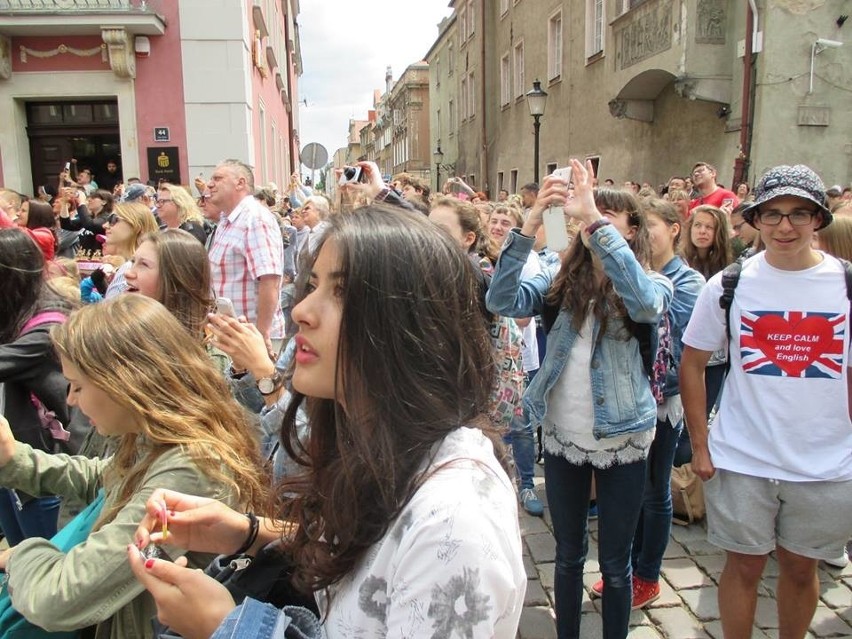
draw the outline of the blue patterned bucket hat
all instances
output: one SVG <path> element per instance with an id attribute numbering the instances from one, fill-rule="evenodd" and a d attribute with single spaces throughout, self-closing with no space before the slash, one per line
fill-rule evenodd
<path id="1" fill-rule="evenodd" d="M 775 167 L 766 172 L 758 183 L 754 190 L 755 200 L 748 208 L 744 209 L 742 214 L 745 221 L 754 226 L 754 218 L 759 206 L 773 199 L 783 196 L 794 196 L 802 198 L 815 203 L 822 214 L 823 222 L 819 228 L 825 228 L 832 220 L 832 215 L 826 206 L 825 187 L 822 181 L 816 173 L 808 167 L 802 164 L 793 166 L 783 165 Z"/>

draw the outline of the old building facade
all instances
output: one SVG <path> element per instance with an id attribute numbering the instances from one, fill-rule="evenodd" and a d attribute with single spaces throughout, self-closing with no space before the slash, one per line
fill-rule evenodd
<path id="1" fill-rule="evenodd" d="M 541 121 L 540 175 L 574 157 L 593 159 L 601 177 L 661 184 L 672 175 L 685 175 L 699 159 L 717 165 L 720 181 L 731 184 L 735 176 L 752 183 L 766 168 L 779 163 L 805 162 L 817 169 L 828 183 L 848 183 L 852 174 L 852 120 L 847 116 L 852 88 L 852 45 L 843 45 L 843 22 L 839 4 L 823 0 L 580 0 L 454 0 L 452 15 L 441 23 L 437 40 L 429 51 L 432 122 L 431 145 L 442 149 L 445 169 L 494 194 L 502 187 L 514 192 L 533 177 L 533 123 L 525 96 L 537 78 L 548 95 L 546 111 Z"/>
<path id="2" fill-rule="evenodd" d="M 93 170 L 96 180 L 110 159 L 118 160 L 124 177 L 138 177 L 145 181 L 165 179 L 189 185 L 198 174 L 207 175 L 222 158 L 235 157 L 254 165 L 257 183 L 287 184 L 289 174 L 298 164 L 298 78 L 302 72 L 297 21 L 299 0 L 49 0 L 0 0 L 0 163 L 0 184 L 29 193 L 55 176 L 72 157 Z"/>

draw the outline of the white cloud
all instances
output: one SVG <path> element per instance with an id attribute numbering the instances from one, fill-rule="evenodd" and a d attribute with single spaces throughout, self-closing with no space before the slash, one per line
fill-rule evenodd
<path id="1" fill-rule="evenodd" d="M 299 82 L 300 98 L 308 103 L 300 105 L 300 140 L 302 145 L 316 141 L 327 147 L 330 158 L 338 147 L 345 146 L 349 119 L 366 119 L 368 110 L 372 108 L 373 90 L 384 91 L 386 66 L 391 66 L 395 82 L 409 65 L 422 60 L 438 35 L 437 24 L 451 12 L 445 0 L 302 0 L 299 20 L 303 73 Z"/>

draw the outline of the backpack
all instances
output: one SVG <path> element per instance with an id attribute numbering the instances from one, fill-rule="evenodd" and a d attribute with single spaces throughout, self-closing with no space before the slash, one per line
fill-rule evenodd
<path id="1" fill-rule="evenodd" d="M 58 418 L 55 412 L 48 409 L 35 393 L 31 392 L 30 399 L 38 415 L 42 428 L 48 431 L 54 443 L 66 452 L 72 434 L 65 427 Z M 22 335 L 40 326 L 47 324 L 62 324 L 68 319 L 64 313 L 57 311 L 42 311 L 31 317 L 24 325 L 21 331 Z"/>
<path id="2" fill-rule="evenodd" d="M 728 339 L 728 348 L 730 349 L 731 334 L 730 313 L 735 291 L 740 277 L 744 259 L 741 257 L 726 267 L 722 273 L 722 287 L 723 291 L 719 299 L 720 306 L 725 312 L 726 335 Z M 850 303 L 850 309 L 852 309 L 852 263 L 842 258 L 837 258 L 842 264 L 844 269 L 847 297 Z M 730 357 L 728 357 L 728 368 L 730 365 Z"/>

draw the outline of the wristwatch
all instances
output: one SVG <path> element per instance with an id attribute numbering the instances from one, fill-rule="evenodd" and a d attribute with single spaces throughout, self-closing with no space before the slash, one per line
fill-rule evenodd
<path id="1" fill-rule="evenodd" d="M 256 380 L 257 388 L 261 395 L 266 396 L 271 395 L 282 387 L 284 382 L 284 377 L 277 369 L 271 376 L 263 377 Z"/>

